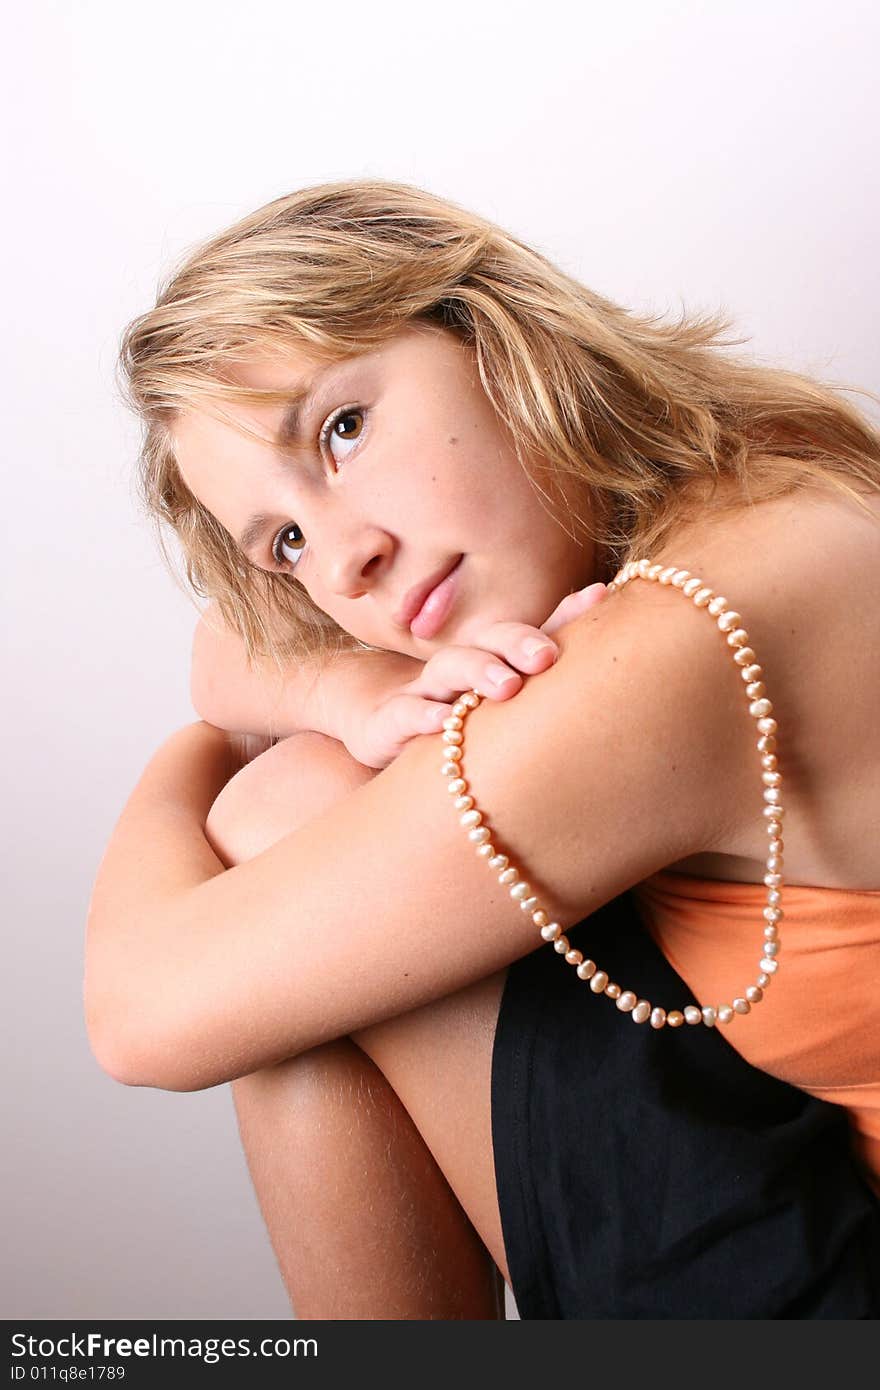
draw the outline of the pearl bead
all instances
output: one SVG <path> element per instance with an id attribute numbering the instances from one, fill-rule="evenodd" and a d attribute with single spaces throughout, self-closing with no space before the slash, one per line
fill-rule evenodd
<path id="1" fill-rule="evenodd" d="M 651 1005 L 649 1001 L 645 1000 L 639 1000 L 632 1011 L 631 1017 L 635 1023 L 640 1024 L 646 1022 L 649 1018 L 651 1014 Z"/>
<path id="2" fill-rule="evenodd" d="M 701 1012 L 704 1024 L 709 1027 L 715 1026 L 716 1021 L 716 1010 L 711 1007 L 703 1007 Z"/>
<path id="3" fill-rule="evenodd" d="M 775 907 L 763 908 L 763 916 L 767 922 L 776 924 L 782 918 L 783 914 L 782 909 Z"/>
<path id="4" fill-rule="evenodd" d="M 456 777 L 460 770 L 456 762 L 446 762 L 441 765 L 441 773 L 446 776 L 452 777 Z"/>
<path id="5" fill-rule="evenodd" d="M 760 698 L 753 701 L 749 706 L 749 713 L 753 718 L 760 719 L 764 722 L 764 718 L 772 713 L 773 707 L 772 703 L 766 698 Z M 762 732 L 774 732 L 774 730 L 762 730 Z"/>
<path id="6" fill-rule="evenodd" d="M 757 700 L 766 694 L 766 685 L 761 681 L 755 681 L 746 685 L 746 696 L 751 700 Z"/>
<path id="7" fill-rule="evenodd" d="M 767 736 L 774 735 L 777 731 L 778 727 L 776 719 L 762 717 L 757 720 L 757 728 L 762 736 Z"/>
<path id="8" fill-rule="evenodd" d="M 528 896 L 530 891 L 530 885 L 526 882 L 521 880 L 515 884 L 510 890 L 510 895 L 513 899 L 518 901 Z"/>
<path id="9" fill-rule="evenodd" d="M 532 920 L 535 925 L 539 927 L 542 927 L 548 924 L 549 920 L 547 913 L 542 909 L 532 912 Z"/>
<path id="10" fill-rule="evenodd" d="M 583 960 L 583 956 L 581 951 L 573 948 L 566 951 L 565 959 L 568 964 L 578 966 Z"/>
<path id="11" fill-rule="evenodd" d="M 778 964 L 774 959 L 767 957 L 763 957 L 759 963 L 762 971 L 767 975 L 772 975 L 778 970 Z"/>
<path id="12" fill-rule="evenodd" d="M 783 794 L 778 787 L 770 786 L 765 789 L 763 793 L 763 798 L 768 804 L 775 805 L 779 803 Z"/>
<path id="13" fill-rule="evenodd" d="M 637 995 L 632 991 L 626 990 L 621 992 L 616 1001 L 616 1007 L 622 1012 L 630 1012 L 635 1008 L 637 1001 Z"/>
<path id="14" fill-rule="evenodd" d="M 763 754 L 771 754 L 776 752 L 776 740 L 771 736 L 763 736 L 758 739 L 757 746 L 758 750 Z"/>
<path id="15" fill-rule="evenodd" d="M 670 581 L 673 587 L 681 589 L 690 577 L 690 572 L 686 570 L 677 570 Z"/>
<path id="16" fill-rule="evenodd" d="M 554 941 L 559 935 L 561 931 L 561 925 L 554 922 L 544 925 L 541 929 L 541 935 L 544 940 L 549 942 Z"/>
<path id="17" fill-rule="evenodd" d="M 657 1029 L 662 1028 L 666 1022 L 666 1010 L 659 1006 L 652 1009 L 650 1016 L 650 1024 L 652 1028 Z"/>
<path id="18" fill-rule="evenodd" d="M 697 590 L 693 596 L 693 602 L 696 607 L 706 607 L 709 603 L 713 595 L 713 591 L 709 587 L 704 587 Z"/>
<path id="19" fill-rule="evenodd" d="M 692 1026 L 702 1023 L 702 1012 L 696 1005 L 687 1005 L 684 1010 L 684 1017 L 687 1024 Z"/>
<path id="20" fill-rule="evenodd" d="M 514 882 L 518 879 L 518 872 L 512 865 L 502 871 L 498 876 L 499 883 L 506 886 Z"/>
<path id="21" fill-rule="evenodd" d="M 781 940 L 778 938 L 770 940 L 765 940 L 764 947 L 765 956 L 772 959 L 777 956 L 781 948 Z"/>
<path id="22" fill-rule="evenodd" d="M 478 846 L 476 852 L 478 856 L 485 859 L 489 859 L 495 852 L 495 848 L 491 841 L 487 841 Z"/>
<path id="23" fill-rule="evenodd" d="M 614 982 L 609 982 L 606 986 L 604 992 L 606 996 L 615 1001 L 617 1001 L 620 997 L 622 992 L 620 986 Z"/>
<path id="24" fill-rule="evenodd" d="M 783 842 L 781 838 L 770 840 L 769 849 L 770 854 L 776 854 L 781 856 L 784 848 Z"/>
<path id="25" fill-rule="evenodd" d="M 662 569 L 662 565 L 658 563 L 650 565 L 643 576 L 652 581 L 657 579 Z"/>
<path id="26" fill-rule="evenodd" d="M 599 994 L 603 992 L 609 981 L 609 977 L 605 971 L 597 969 L 589 981 L 589 987 L 594 993 Z"/>
<path id="27" fill-rule="evenodd" d="M 596 971 L 597 967 L 594 961 L 587 959 L 577 967 L 576 972 L 580 979 L 585 980 L 589 979 Z"/>
<path id="28" fill-rule="evenodd" d="M 684 1013 L 678 1010 L 673 1010 L 667 1013 L 666 1021 L 668 1026 L 672 1028 L 677 1028 L 685 1022 Z"/>
<path id="29" fill-rule="evenodd" d="M 764 973 L 760 973 L 757 978 L 757 986 L 761 988 L 762 990 L 767 988 L 771 982 L 771 975 Z"/>
<path id="30" fill-rule="evenodd" d="M 769 923 L 764 927 L 763 934 L 765 939 L 770 940 L 775 940 L 778 936 L 778 926 L 774 923 Z"/>
<path id="31" fill-rule="evenodd" d="M 458 797 L 454 803 L 455 810 L 464 811 L 474 807 L 474 798 L 469 795 L 463 795 Z"/>
<path id="32" fill-rule="evenodd" d="M 498 854 L 489 861 L 489 867 L 497 870 L 506 869 L 509 863 L 509 859 L 504 854 Z"/>
<path id="33" fill-rule="evenodd" d="M 441 739 L 444 744 L 458 745 L 463 743 L 463 733 L 458 730 L 445 729 L 441 735 Z"/>
<path id="34" fill-rule="evenodd" d="M 536 896 L 530 896 L 530 897 L 523 899 L 519 904 L 521 910 L 525 912 L 531 912 L 533 908 L 537 905 L 538 900 Z"/>
<path id="35" fill-rule="evenodd" d="M 770 889 L 767 895 L 768 905 L 773 906 L 777 906 L 781 901 L 781 892 L 777 889 Z"/>
<path id="36" fill-rule="evenodd" d="M 757 664 L 753 664 L 744 668 L 741 672 L 742 677 L 745 682 L 749 683 L 757 681 L 763 673 L 762 667 Z"/>
<path id="37" fill-rule="evenodd" d="M 553 943 L 554 949 L 558 954 L 566 955 L 571 947 L 567 937 L 564 935 L 560 935 Z"/>
<path id="38" fill-rule="evenodd" d="M 726 611 L 717 619 L 717 625 L 720 631 L 726 633 L 736 629 L 742 620 L 740 614 L 734 611 Z"/>
<path id="39" fill-rule="evenodd" d="M 475 825 L 479 825 L 482 821 L 482 814 L 477 810 L 469 810 L 460 815 L 459 822 L 463 827 L 468 828 Z"/>
<path id="40" fill-rule="evenodd" d="M 458 794 L 467 788 L 467 782 L 463 779 L 458 777 L 447 784 L 447 790 L 452 794 Z"/>
<path id="41" fill-rule="evenodd" d="M 733 1011 L 744 1015 L 749 1013 L 751 1006 L 747 999 L 748 998 L 740 997 L 734 999 L 732 1003 Z"/>
<path id="42" fill-rule="evenodd" d="M 662 585 L 668 585 L 676 571 L 674 566 L 661 570 L 659 577 L 659 583 Z"/>
<path id="43" fill-rule="evenodd" d="M 746 998 L 750 1003 L 755 1004 L 761 1001 L 763 997 L 763 991 L 758 985 L 749 985 L 746 990 Z"/>
<path id="44" fill-rule="evenodd" d="M 730 1023 L 733 1019 L 734 1015 L 734 1011 L 732 1007 L 728 1005 L 722 1005 L 717 1010 L 717 1018 L 721 1023 L 726 1024 Z"/>
<path id="45" fill-rule="evenodd" d="M 647 578 L 651 567 L 651 563 L 648 559 L 644 558 L 636 562 L 636 572 L 640 577 Z"/>
<path id="46" fill-rule="evenodd" d="M 748 632 L 744 629 L 740 628 L 735 630 L 727 635 L 727 644 L 734 648 L 744 648 L 748 640 Z"/>
<path id="47" fill-rule="evenodd" d="M 767 863 L 767 871 L 774 872 L 781 870 L 784 864 L 784 855 L 772 853 L 768 856 Z"/>
<path id="48" fill-rule="evenodd" d="M 750 647 L 741 647 L 734 652 L 733 657 L 736 664 L 742 666 L 747 666 L 753 661 L 755 653 Z"/>
<path id="49" fill-rule="evenodd" d="M 766 771 L 762 773 L 762 782 L 769 787 L 778 787 L 781 783 L 781 775 L 775 771 Z"/>
<path id="50" fill-rule="evenodd" d="M 442 722 L 441 727 L 445 730 L 462 730 L 464 720 L 459 716 L 447 716 Z"/>
<path id="51" fill-rule="evenodd" d="M 711 616 L 716 617 L 724 611 L 728 602 L 723 596 L 717 595 L 707 604 L 707 611 Z"/>
<path id="52" fill-rule="evenodd" d="M 455 745 L 449 745 L 444 748 L 444 757 L 447 762 L 457 762 L 461 760 L 463 750 L 461 746 Z"/>
<path id="53" fill-rule="evenodd" d="M 771 753 L 761 755 L 761 764 L 764 769 L 768 771 L 775 771 L 778 766 L 778 760 L 775 754 Z"/>
<path id="54" fill-rule="evenodd" d="M 480 844 L 488 840 L 491 833 L 488 827 L 484 826 L 480 826 L 479 828 L 473 829 L 468 832 L 468 839 L 475 844 Z"/>

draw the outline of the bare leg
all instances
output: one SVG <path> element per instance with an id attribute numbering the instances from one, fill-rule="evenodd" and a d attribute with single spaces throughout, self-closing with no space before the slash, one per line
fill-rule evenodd
<path id="1" fill-rule="evenodd" d="M 239 1128 L 253 1184 L 295 1316 L 304 1319 L 504 1319 L 504 1284 L 500 1273 L 400 1099 L 374 1062 L 349 1039 L 343 1038 L 231 1083 Z M 209 831 L 229 861 L 247 859 L 372 776 L 339 743 L 316 734 L 299 734 L 272 750 L 274 776 L 267 780 L 257 758 L 228 786 L 209 819 Z M 278 763 L 289 759 L 289 778 Z"/>
<path id="2" fill-rule="evenodd" d="M 503 1285 L 496 1267 L 398 1097 L 372 1061 L 348 1039 L 340 1039 L 233 1083 L 239 1128 L 254 1186 L 295 1317 L 306 1319 L 503 1319 Z"/>

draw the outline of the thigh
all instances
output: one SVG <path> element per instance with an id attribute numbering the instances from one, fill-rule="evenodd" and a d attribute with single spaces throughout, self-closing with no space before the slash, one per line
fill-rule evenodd
<path id="1" fill-rule="evenodd" d="M 491 1084 L 492 1054 L 500 1004 L 507 973 L 506 968 L 459 991 L 410 1012 L 354 1032 L 350 1037 L 374 1062 L 399 1097 L 459 1201 L 505 1279 L 510 1285 L 496 1188 L 491 1123 Z"/>

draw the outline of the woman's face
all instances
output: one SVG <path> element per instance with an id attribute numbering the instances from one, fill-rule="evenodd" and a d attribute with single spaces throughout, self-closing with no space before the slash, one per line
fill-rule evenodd
<path id="1" fill-rule="evenodd" d="M 274 358 L 256 355 L 236 368 L 235 379 L 247 387 L 309 393 L 293 429 L 288 406 L 229 403 L 227 413 L 261 437 L 253 437 L 198 410 L 181 414 L 174 429 L 175 455 L 188 488 L 238 542 L 253 565 L 295 576 L 318 606 L 359 641 L 425 659 L 444 645 L 471 645 L 490 621 L 513 620 L 540 626 L 565 595 L 597 578 L 593 545 L 567 534 L 521 468 L 508 435 L 484 394 L 472 354 L 454 335 L 437 326 L 419 322 L 375 351 L 321 368 L 303 352 Z M 434 591 L 410 630 L 411 612 L 425 587 L 456 567 L 450 580 Z M 581 507 L 568 483 L 568 499 Z"/>

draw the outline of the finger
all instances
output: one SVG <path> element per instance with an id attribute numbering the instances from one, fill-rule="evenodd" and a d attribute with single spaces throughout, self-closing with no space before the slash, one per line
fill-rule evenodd
<path id="1" fill-rule="evenodd" d="M 387 720 L 386 731 L 390 738 L 403 741 L 423 733 L 433 733 L 442 729 L 444 720 L 452 715 L 452 703 L 427 699 L 415 694 L 397 694 L 388 701 L 383 711 Z"/>
<path id="2" fill-rule="evenodd" d="M 607 596 L 607 587 L 601 583 L 595 583 L 566 596 L 542 626 L 541 631 L 549 635 L 555 633 L 562 627 L 595 606 Z"/>
<path id="3" fill-rule="evenodd" d="M 522 679 L 512 667 L 496 657 L 493 648 L 449 646 L 434 654 L 425 665 L 419 675 L 405 687 L 407 693 L 436 701 L 454 701 L 461 693 L 476 688 L 491 698 L 506 699 L 521 687 Z M 528 632 L 533 638 L 540 636 L 536 631 L 519 624 L 512 624 L 519 632 Z"/>
<path id="4" fill-rule="evenodd" d="M 546 669 L 555 662 L 559 654 L 557 645 L 542 629 L 525 623 L 509 621 L 500 621 L 489 624 L 474 636 L 474 648 L 485 653 L 492 653 L 514 670 L 532 674 Z"/>

